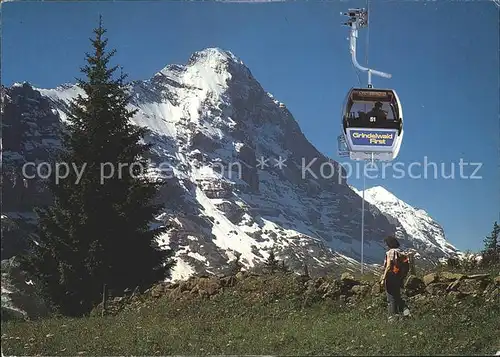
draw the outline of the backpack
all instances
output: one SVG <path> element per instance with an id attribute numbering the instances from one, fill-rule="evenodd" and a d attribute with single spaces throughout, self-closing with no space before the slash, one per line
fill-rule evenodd
<path id="1" fill-rule="evenodd" d="M 409 272 L 410 268 L 410 261 L 409 256 L 405 254 L 398 250 L 395 250 L 395 259 L 391 260 L 390 265 L 391 263 L 391 270 L 390 270 L 394 275 L 398 276 L 401 280 L 402 281 L 406 278 Z"/>

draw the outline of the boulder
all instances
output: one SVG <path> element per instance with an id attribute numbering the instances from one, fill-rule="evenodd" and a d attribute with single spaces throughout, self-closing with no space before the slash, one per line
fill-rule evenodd
<path id="1" fill-rule="evenodd" d="M 366 285 L 356 285 L 352 287 L 351 292 L 358 297 L 363 297 L 367 296 L 371 289 L 370 286 Z"/>
<path id="2" fill-rule="evenodd" d="M 435 282 L 436 283 L 431 283 L 428 285 L 427 285 L 425 289 L 427 293 L 428 293 L 431 295 L 444 295 L 448 286 L 448 284 L 447 283 L 443 283 Z"/>
<path id="3" fill-rule="evenodd" d="M 407 279 L 404 286 L 405 291 L 406 295 L 411 296 L 417 295 L 424 292 L 425 291 L 425 287 L 426 285 L 423 280 L 414 275 L 410 275 Z"/>
<path id="4" fill-rule="evenodd" d="M 446 290 L 446 291 L 450 292 L 453 291 L 457 291 L 458 287 L 460 284 L 460 280 L 456 280 L 450 283 L 449 284 Z"/>
<path id="5" fill-rule="evenodd" d="M 341 281 L 355 281 L 355 280 L 352 274 L 348 272 L 345 272 L 341 274 Z"/>
<path id="6" fill-rule="evenodd" d="M 451 283 L 469 278 L 471 277 L 463 274 L 450 272 L 448 271 L 444 271 L 438 273 L 436 272 L 425 275 L 422 280 L 423 280 L 424 284 L 427 286 L 434 283 Z"/>
<path id="7" fill-rule="evenodd" d="M 309 283 L 313 284 L 315 289 L 320 289 L 318 288 L 326 282 L 327 281 L 323 278 L 325 277 L 319 277 L 315 279 L 310 281 Z"/>
<path id="8" fill-rule="evenodd" d="M 449 282 L 453 281 L 460 280 L 467 277 L 466 275 L 458 273 L 454 273 L 446 271 L 438 273 L 438 277 L 439 281 L 444 282 Z"/>
<path id="9" fill-rule="evenodd" d="M 189 285 L 191 285 L 189 280 L 187 281 L 180 281 L 179 284 L 178 288 L 181 293 L 185 291 L 190 291 L 193 287 Z"/>
<path id="10" fill-rule="evenodd" d="M 472 278 L 474 279 L 467 279 L 460 281 L 457 287 L 457 290 L 462 292 L 465 293 L 474 294 L 472 293 L 480 294 L 483 292 L 490 283 L 489 281 L 485 279 L 480 278 L 482 279 Z"/>
<path id="11" fill-rule="evenodd" d="M 488 273 L 484 274 L 479 274 L 469 275 L 468 274 L 467 279 L 482 280 L 489 280 L 490 278 L 490 274 L 486 274 Z"/>
<path id="12" fill-rule="evenodd" d="M 430 284 L 438 282 L 439 278 L 437 273 L 432 273 L 425 275 L 422 280 L 427 287 Z"/>
<path id="13" fill-rule="evenodd" d="M 346 272 L 341 275 L 341 279 L 340 279 L 342 284 L 345 289 L 350 290 L 353 286 L 358 285 L 360 285 L 360 282 L 356 280 L 355 279 L 351 273 Z"/>
<path id="14" fill-rule="evenodd" d="M 344 292 L 344 294 L 346 293 L 341 282 L 337 280 L 335 280 L 330 283 L 326 282 L 323 282 L 316 290 L 317 293 L 324 299 L 336 299 L 340 297 Z"/>
<path id="15" fill-rule="evenodd" d="M 383 285 L 378 282 L 374 284 L 373 283 L 371 290 L 372 295 L 374 295 L 375 296 L 380 294 L 383 293 L 384 289 Z"/>
<path id="16" fill-rule="evenodd" d="M 165 295 L 166 291 L 166 286 L 163 284 L 158 284 L 156 285 L 155 285 L 149 290 L 151 297 L 155 298 L 159 298 L 164 295 Z"/>
<path id="17" fill-rule="evenodd" d="M 205 295 L 211 296 L 217 294 L 220 290 L 222 288 L 221 283 L 217 278 L 200 278 L 196 286 L 198 288 L 198 292 L 203 291 Z"/>
<path id="18" fill-rule="evenodd" d="M 183 293 L 186 291 L 182 291 L 180 287 L 177 287 L 169 291 L 167 297 L 172 300 L 177 300 L 181 298 Z"/>

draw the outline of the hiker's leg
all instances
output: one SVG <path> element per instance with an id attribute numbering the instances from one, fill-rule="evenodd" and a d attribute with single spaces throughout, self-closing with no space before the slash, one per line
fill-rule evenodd
<path id="1" fill-rule="evenodd" d="M 398 286 L 395 290 L 394 296 L 396 304 L 396 311 L 398 314 L 402 314 L 404 307 L 403 305 L 404 303 L 403 299 L 402 299 L 400 287 Z"/>
<path id="2" fill-rule="evenodd" d="M 394 297 L 395 296 L 388 292 L 387 293 L 388 309 L 389 315 L 393 315 L 397 314 L 397 306 L 396 301 Z"/>
<path id="3" fill-rule="evenodd" d="M 403 298 L 401 294 L 400 296 L 400 312 L 403 313 L 403 312 L 407 307 L 406 302 Z"/>
<path id="4" fill-rule="evenodd" d="M 385 283 L 386 287 L 386 291 L 388 306 L 388 311 L 390 315 L 398 314 L 397 313 L 397 302 L 395 297 L 394 286 L 390 280 L 391 279 L 386 279 Z"/>
<path id="5" fill-rule="evenodd" d="M 392 294 L 394 298 L 395 302 L 395 313 L 400 314 L 403 312 L 403 301 L 401 295 L 401 282 L 399 278 L 395 276 L 391 276 L 391 280 L 390 284 L 392 287 Z"/>
<path id="6" fill-rule="evenodd" d="M 403 312 L 407 306 L 406 307 L 406 302 L 403 298 L 404 286 L 404 281 L 401 281 L 400 287 L 401 286 L 399 297 L 400 295 L 400 313 L 404 313 Z"/>

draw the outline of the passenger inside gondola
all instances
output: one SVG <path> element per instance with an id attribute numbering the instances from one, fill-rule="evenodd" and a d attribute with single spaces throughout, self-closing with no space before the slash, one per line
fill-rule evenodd
<path id="1" fill-rule="evenodd" d="M 374 123 L 376 127 L 377 126 L 384 125 L 386 122 L 387 118 L 387 114 L 382 108 L 382 103 L 378 101 L 375 104 L 371 111 L 367 114 L 370 119 L 370 122 Z"/>

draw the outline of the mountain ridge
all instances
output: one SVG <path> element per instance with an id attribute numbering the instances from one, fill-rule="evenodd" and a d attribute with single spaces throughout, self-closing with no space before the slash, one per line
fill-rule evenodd
<path id="1" fill-rule="evenodd" d="M 423 244 L 428 249 L 431 243 L 437 246 L 442 250 L 452 255 L 462 255 L 453 245 L 446 241 L 443 228 L 422 208 L 414 207 L 398 198 L 392 193 L 382 186 L 375 186 L 365 190 L 365 200 L 376 207 L 387 217 L 392 220 L 396 220 L 397 230 L 397 234 L 405 236 L 414 241 L 419 242 L 415 245 L 421 250 Z M 355 192 L 362 196 L 363 192 L 354 188 Z"/>
<path id="2" fill-rule="evenodd" d="M 155 174 L 169 184 L 159 194 L 158 200 L 166 204 L 166 211 L 157 219 L 172 226 L 171 230 L 160 238 L 160 243 L 175 249 L 178 266 L 174 268 L 173 279 L 183 279 L 195 272 L 216 274 L 238 255 L 247 268 L 265 260 L 270 247 L 276 246 L 278 258 L 289 260 L 292 269 L 300 269 L 305 262 L 318 272 L 339 268 L 357 269 L 360 251 L 360 233 L 361 201 L 359 195 L 348 186 L 344 171 L 340 164 L 320 153 L 307 139 L 288 109 L 271 94 L 264 90 L 243 62 L 229 51 L 218 48 L 209 48 L 193 53 L 186 65 L 169 64 L 154 74 L 150 79 L 132 81 L 129 86 L 132 97 L 130 108 L 139 110 L 133 120 L 136 124 L 146 127 L 151 131 L 146 140 L 154 144 L 150 160 L 156 167 L 166 164 L 168 170 Z M 11 121 L 29 122 L 31 126 L 40 124 L 40 118 L 50 117 L 53 125 L 56 116 L 63 124 L 67 119 L 68 101 L 82 91 L 74 85 L 65 84 L 52 89 L 35 88 L 26 83 L 5 90 L 20 100 L 6 100 Z M 424 257 L 434 261 L 451 253 L 438 242 L 413 239 L 403 224 L 397 223 L 380 202 L 372 205 L 367 201 L 365 216 L 365 263 L 377 264 L 384 253 L 383 236 L 402 232 L 403 244 L 418 248 Z M 267 159 L 267 166 L 258 168 L 260 158 Z M 324 166 L 332 171 L 322 176 Z M 19 154 L 19 150 L 7 150 L 12 155 Z M 280 158 L 286 160 L 279 166 Z M 29 204 L 22 209 L 29 211 Z"/>

